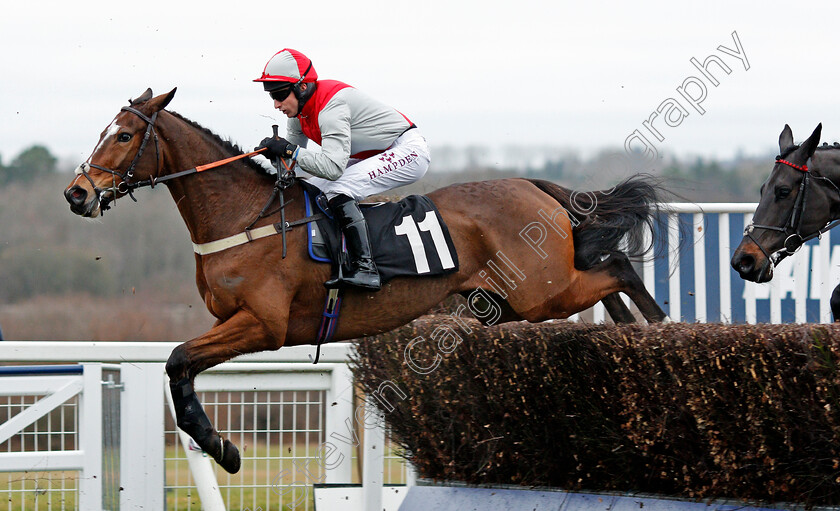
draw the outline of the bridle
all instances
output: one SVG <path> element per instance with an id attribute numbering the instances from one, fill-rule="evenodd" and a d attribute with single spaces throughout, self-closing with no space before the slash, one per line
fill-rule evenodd
<path id="1" fill-rule="evenodd" d="M 142 186 L 152 186 L 161 179 L 153 177 L 146 182 L 142 181 L 132 183 L 135 168 L 143 154 L 150 139 L 154 137 L 155 149 L 156 175 L 160 174 L 160 155 L 158 137 L 155 128 L 155 122 L 158 114 L 158 110 L 150 117 L 131 106 L 123 106 L 120 111 L 126 111 L 136 115 L 146 122 L 147 126 L 139 149 L 129 166 L 124 172 L 88 162 L 80 166 L 80 172 L 88 181 L 97 195 L 102 211 L 109 209 L 110 197 L 105 194 L 110 191 L 127 194 L 136 202 L 133 191 Z M 86 166 L 112 174 L 112 188 L 101 189 L 97 187 L 87 172 Z M 116 183 L 116 177 L 120 177 L 120 184 Z"/>
<path id="2" fill-rule="evenodd" d="M 780 156 L 776 157 L 776 164 L 783 164 L 803 173 L 803 178 L 793 207 L 786 222 L 781 226 L 775 226 L 756 224 L 752 222 L 745 228 L 744 235 L 754 242 L 773 265 L 777 264 L 780 260 L 797 252 L 801 246 L 812 239 L 820 237 L 823 233 L 840 224 L 840 220 L 829 221 L 823 228 L 812 234 L 803 236 L 801 232 L 801 225 L 807 203 L 808 194 L 812 178 L 826 182 L 835 190 L 840 198 L 840 188 L 825 176 L 812 175 L 806 163 L 800 166 L 790 162 Z M 753 235 L 754 229 L 762 229 L 780 232 L 787 236 L 781 249 L 771 253 L 757 241 Z"/>
<path id="3" fill-rule="evenodd" d="M 80 166 L 80 172 L 89 182 L 97 195 L 102 212 L 109 209 L 110 197 L 105 194 L 109 191 L 127 194 L 137 203 L 132 191 L 145 186 L 152 188 L 158 183 L 223 166 L 231 162 L 258 154 L 267 149 L 261 148 L 254 151 L 234 156 L 163 176 L 160 176 L 161 164 L 158 137 L 154 127 L 159 110 L 149 117 L 131 106 L 125 106 L 120 109 L 135 114 L 147 123 L 146 131 L 137 153 L 126 171 L 122 172 L 89 162 Z M 320 216 L 316 215 L 305 219 L 287 223 L 285 216 L 285 202 L 283 192 L 295 183 L 296 177 L 294 172 L 295 162 L 290 165 L 278 157 L 274 164 L 278 174 L 271 195 L 256 218 L 246 228 L 245 233 L 249 241 L 251 240 L 250 231 L 260 219 L 273 215 L 268 209 L 278 198 L 281 218 L 277 232 L 281 234 L 283 247 L 282 255 L 284 259 L 287 253 L 286 232 L 291 227 L 304 224 Z M 156 170 L 148 179 L 132 182 L 135 168 L 143 154 L 150 138 L 154 138 Z M 86 165 L 112 175 L 112 187 L 103 189 L 97 187 L 87 171 Z M 278 138 L 278 125 L 273 125 L 273 136 Z M 122 180 L 116 185 L 116 176 Z M 281 164 L 285 168 L 285 172 L 281 170 Z"/>
<path id="4" fill-rule="evenodd" d="M 89 162 L 80 166 L 80 172 L 88 181 L 99 199 L 100 209 L 104 211 L 110 208 L 109 204 L 111 199 L 105 192 L 112 191 L 128 195 L 137 203 L 132 191 L 146 186 L 153 188 L 156 184 L 225 165 L 230 162 L 252 156 L 262 152 L 266 149 L 261 149 L 210 163 L 160 177 L 161 163 L 158 136 L 155 128 L 155 124 L 159 111 L 154 112 L 151 117 L 146 115 L 132 106 L 124 106 L 120 110 L 130 112 L 146 122 L 147 126 L 139 149 L 126 171 L 122 172 Z M 155 173 L 145 180 L 133 181 L 134 171 L 147 146 L 148 142 L 153 138 L 155 147 L 155 160 L 156 168 Z M 112 187 L 103 189 L 97 187 L 88 173 L 86 166 L 108 173 L 112 175 Z M 287 172 L 283 173 L 278 169 L 278 183 L 282 181 L 283 189 L 288 188 L 294 181 L 294 173 L 291 168 L 283 162 L 286 167 Z M 120 177 L 120 183 L 116 183 L 116 177 Z M 275 137 L 278 131 L 275 126 Z"/>

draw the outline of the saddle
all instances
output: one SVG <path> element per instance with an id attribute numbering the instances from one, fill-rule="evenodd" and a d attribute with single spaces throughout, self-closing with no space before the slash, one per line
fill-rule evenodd
<path id="1" fill-rule="evenodd" d="M 458 271 L 457 253 L 448 230 L 435 205 L 427 196 L 411 195 L 397 202 L 365 203 L 359 205 L 367 222 L 372 246 L 372 254 L 383 284 L 398 276 L 430 276 L 447 274 Z M 334 265 L 334 273 L 337 273 L 338 264 L 346 264 L 348 259 L 344 246 L 340 229 L 333 218 L 325 195 L 316 187 L 301 179 L 297 182 L 303 187 L 306 212 L 307 217 L 320 212 L 320 218 L 307 224 L 307 242 L 309 255 L 313 260 Z"/>

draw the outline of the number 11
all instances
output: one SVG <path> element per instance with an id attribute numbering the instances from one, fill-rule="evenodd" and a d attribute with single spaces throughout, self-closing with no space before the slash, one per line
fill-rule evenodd
<path id="1" fill-rule="evenodd" d="M 428 211 L 423 221 L 416 223 L 411 215 L 404 216 L 400 224 L 395 226 L 395 234 L 400 235 L 406 235 L 410 244 L 418 274 L 428 273 L 430 270 L 423 241 L 417 229 L 430 233 L 438 256 L 444 269 L 454 268 L 454 263 L 448 249 L 444 235 L 436 214 L 432 211 Z"/>

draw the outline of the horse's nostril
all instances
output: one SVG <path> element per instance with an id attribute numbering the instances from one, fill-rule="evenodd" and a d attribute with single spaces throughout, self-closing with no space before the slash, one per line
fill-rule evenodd
<path id="1" fill-rule="evenodd" d="M 738 268 L 741 274 L 747 274 L 753 271 L 755 267 L 755 260 L 753 256 L 749 255 L 744 255 L 739 262 Z"/>
<path id="2" fill-rule="evenodd" d="M 87 191 L 77 185 L 65 190 L 64 194 L 67 201 L 72 205 L 78 206 L 84 204 L 87 197 Z"/>

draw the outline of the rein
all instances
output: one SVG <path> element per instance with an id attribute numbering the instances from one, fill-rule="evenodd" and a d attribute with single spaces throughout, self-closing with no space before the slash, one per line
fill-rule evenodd
<path id="1" fill-rule="evenodd" d="M 131 191 L 146 186 L 153 188 L 156 184 L 178 178 L 216 168 L 235 161 L 256 155 L 266 150 L 266 148 L 262 148 L 258 150 L 202 165 L 190 169 L 167 175 L 159 177 L 150 177 L 149 179 L 127 184 L 127 189 Z"/>
<path id="2" fill-rule="evenodd" d="M 805 163 L 799 166 L 777 156 L 776 163 L 786 165 L 803 173 L 803 179 L 800 185 L 797 197 L 788 219 L 783 226 L 775 226 L 756 224 L 752 222 L 745 228 L 744 235 L 754 242 L 774 266 L 784 257 L 792 255 L 798 251 L 805 243 L 815 238 L 819 238 L 825 232 L 840 224 L 840 219 L 828 222 L 825 226 L 816 232 L 803 237 L 800 232 L 802 220 L 807 203 L 807 196 L 812 177 L 829 183 L 840 196 L 840 189 L 830 180 L 823 176 L 813 176 Z M 782 248 L 770 254 L 753 236 L 754 229 L 762 229 L 776 231 L 787 235 Z"/>

